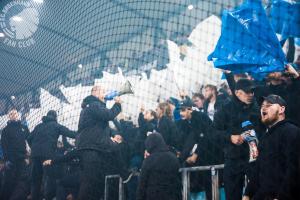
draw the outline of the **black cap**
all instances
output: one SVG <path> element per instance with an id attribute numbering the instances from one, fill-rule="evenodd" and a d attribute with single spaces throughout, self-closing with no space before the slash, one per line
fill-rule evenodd
<path id="1" fill-rule="evenodd" d="M 181 101 L 179 105 L 180 110 L 181 109 L 192 108 L 194 105 L 192 101 L 188 99 L 187 100 Z"/>
<path id="2" fill-rule="evenodd" d="M 263 101 L 265 101 L 271 104 L 279 104 L 280 106 L 284 106 L 286 107 L 287 105 L 285 100 L 281 97 L 277 95 L 272 94 L 266 97 L 262 97 L 261 99 L 261 103 L 263 103 Z"/>
<path id="3" fill-rule="evenodd" d="M 235 90 L 242 90 L 247 93 L 252 92 L 254 91 L 255 87 L 254 83 L 252 83 L 254 82 L 248 79 L 241 79 L 237 81 L 235 86 Z"/>

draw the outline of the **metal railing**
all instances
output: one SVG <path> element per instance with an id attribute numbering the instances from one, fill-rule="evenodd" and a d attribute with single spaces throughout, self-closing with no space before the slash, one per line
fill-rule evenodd
<path id="1" fill-rule="evenodd" d="M 189 200 L 190 198 L 190 172 L 202 171 L 206 171 L 210 170 L 211 171 L 212 191 L 212 200 L 219 200 L 219 183 L 218 170 L 222 169 L 224 168 L 224 164 L 220 164 L 222 165 L 199 166 L 195 167 L 181 168 L 179 170 L 180 173 L 182 173 L 182 182 L 183 190 L 182 192 L 183 200 Z M 133 176 L 137 176 L 140 174 L 138 173 L 135 172 L 131 173 L 127 180 L 123 181 L 122 177 L 119 175 L 109 175 L 105 177 L 105 187 L 104 200 L 108 200 L 109 187 L 108 186 L 108 179 L 117 178 L 119 179 L 119 200 L 123 200 L 125 199 L 124 192 L 124 184 L 128 183 Z"/>
<path id="2" fill-rule="evenodd" d="M 109 179 L 113 179 L 118 178 L 119 180 L 118 186 L 119 192 L 118 198 L 119 200 L 123 200 L 125 199 L 124 190 L 124 184 L 128 183 L 131 179 L 131 178 L 135 176 L 139 176 L 139 173 L 135 171 L 131 173 L 127 179 L 123 181 L 122 177 L 119 175 L 109 175 L 105 177 L 105 187 L 104 196 L 104 200 L 108 200 L 109 188 L 108 181 Z"/>
<path id="3" fill-rule="evenodd" d="M 190 167 L 186 168 L 182 168 L 178 171 L 182 173 L 182 183 L 183 189 L 182 193 L 183 197 L 182 199 L 185 200 L 189 200 L 190 198 L 190 172 L 201 171 L 206 171 L 210 170 L 211 171 L 212 189 L 212 200 L 219 200 L 219 183 L 218 170 L 224 168 L 224 164 L 220 165 L 216 165 L 204 166 Z"/>

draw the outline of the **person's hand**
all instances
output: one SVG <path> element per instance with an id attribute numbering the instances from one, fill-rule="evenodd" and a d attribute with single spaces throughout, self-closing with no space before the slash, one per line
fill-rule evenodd
<path id="1" fill-rule="evenodd" d="M 250 200 L 250 197 L 248 196 L 243 196 L 242 200 Z"/>
<path id="2" fill-rule="evenodd" d="M 150 156 L 150 153 L 146 150 L 145 149 L 144 155 L 144 159 L 145 159 Z"/>
<path id="3" fill-rule="evenodd" d="M 187 95 L 187 93 L 183 90 L 182 89 L 179 93 L 179 97 L 180 95 L 181 99 L 185 99 L 185 98 Z"/>
<path id="4" fill-rule="evenodd" d="M 115 103 L 120 103 L 121 105 L 122 102 L 120 96 L 116 96 L 114 99 Z"/>
<path id="5" fill-rule="evenodd" d="M 140 108 L 140 112 L 143 113 L 145 111 L 145 107 L 143 103 Z"/>
<path id="6" fill-rule="evenodd" d="M 29 159 L 25 158 L 27 159 L 24 160 L 26 165 L 29 165 L 30 163 Z"/>
<path id="7" fill-rule="evenodd" d="M 221 70 L 223 73 L 228 74 L 232 72 L 229 70 L 223 70 L 225 69 Z"/>
<path id="8" fill-rule="evenodd" d="M 236 145 L 241 145 L 244 141 L 241 135 L 231 135 L 231 142 Z"/>
<path id="9" fill-rule="evenodd" d="M 196 163 L 198 156 L 197 154 L 193 153 L 192 156 L 188 157 L 186 161 L 188 164 L 192 164 Z"/>
<path id="10" fill-rule="evenodd" d="M 52 160 L 46 160 L 43 162 L 43 166 L 47 166 L 52 164 Z"/>
<path id="11" fill-rule="evenodd" d="M 291 64 L 287 64 L 286 66 L 285 64 L 286 71 L 287 73 L 293 76 L 293 78 L 298 78 L 299 76 L 299 74 Z"/>

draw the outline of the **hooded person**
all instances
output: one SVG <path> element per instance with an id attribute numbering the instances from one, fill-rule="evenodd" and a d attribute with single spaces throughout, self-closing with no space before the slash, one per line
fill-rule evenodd
<path id="1" fill-rule="evenodd" d="M 58 139 L 60 135 L 71 138 L 75 138 L 76 132 L 70 130 L 66 127 L 62 125 L 57 122 L 57 114 L 55 110 L 50 110 L 47 115 L 42 118 L 42 123 L 38 124 L 28 138 L 28 142 L 31 148 L 32 168 L 31 181 L 32 179 L 32 186 L 31 190 L 33 200 L 40 199 L 40 195 L 41 186 L 44 170 L 46 174 L 51 176 L 53 176 L 49 174 L 52 170 L 49 168 L 43 168 L 43 162 L 46 160 L 53 159 L 56 155 L 57 145 Z M 53 192 L 47 191 L 47 188 L 45 188 L 45 193 L 46 199 L 51 199 Z"/>
<path id="2" fill-rule="evenodd" d="M 181 199 L 181 187 L 180 182 L 179 169 L 180 165 L 178 160 L 174 154 L 169 151 L 167 146 L 162 136 L 158 133 L 151 133 L 147 138 L 145 142 L 146 152 L 145 151 L 146 158 L 143 163 L 137 191 L 137 200 L 155 200 L 159 199 L 168 200 L 177 200 Z"/>

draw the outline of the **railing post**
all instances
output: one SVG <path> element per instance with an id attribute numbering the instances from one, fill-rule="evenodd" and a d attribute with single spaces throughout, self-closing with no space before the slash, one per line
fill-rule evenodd
<path id="1" fill-rule="evenodd" d="M 123 199 L 124 195 L 123 180 L 121 176 L 119 178 L 119 200 L 125 200 Z"/>
<path id="2" fill-rule="evenodd" d="M 190 172 L 185 169 L 183 169 L 182 172 L 182 178 L 183 194 L 183 200 L 189 200 L 190 198 Z"/>
<path id="3" fill-rule="evenodd" d="M 105 187 L 104 196 L 104 200 L 107 200 L 108 196 L 108 186 L 107 181 L 108 183 L 108 178 L 106 175 L 105 180 Z"/>
<path id="4" fill-rule="evenodd" d="M 212 167 L 211 170 L 211 174 L 212 190 L 212 200 L 219 200 L 219 183 L 218 170 L 215 169 L 215 167 Z"/>

